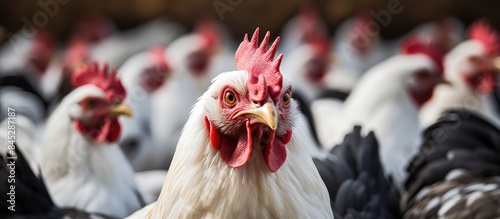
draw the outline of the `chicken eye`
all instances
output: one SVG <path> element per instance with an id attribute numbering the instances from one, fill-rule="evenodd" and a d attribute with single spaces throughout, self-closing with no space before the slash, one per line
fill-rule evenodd
<path id="1" fill-rule="evenodd" d="M 431 75 L 431 73 L 426 71 L 419 71 L 421 72 L 417 72 L 415 76 L 416 78 L 421 79 L 425 79 L 430 77 Z"/>
<path id="2" fill-rule="evenodd" d="M 226 103 L 230 104 L 234 104 L 236 101 L 236 97 L 234 93 L 230 91 L 227 91 L 225 94 L 225 99 Z"/>
<path id="3" fill-rule="evenodd" d="M 111 105 L 118 105 L 122 102 L 118 99 L 113 99 L 111 103 L 113 104 Z"/>
<path id="4" fill-rule="evenodd" d="M 288 105 L 290 102 L 291 96 L 290 98 L 290 93 L 288 92 L 286 93 L 282 96 L 282 103 L 286 105 Z"/>
<path id="5" fill-rule="evenodd" d="M 87 100 L 86 100 L 85 104 L 88 109 L 94 109 L 96 106 L 97 105 L 95 100 L 91 99 Z"/>
<path id="6" fill-rule="evenodd" d="M 480 62 L 481 60 L 482 59 L 478 56 L 471 56 L 468 58 L 469 62 L 470 62 L 475 64 Z"/>

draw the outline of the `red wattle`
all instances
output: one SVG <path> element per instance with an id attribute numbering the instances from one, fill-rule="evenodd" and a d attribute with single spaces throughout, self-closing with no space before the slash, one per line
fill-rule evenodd
<path id="1" fill-rule="evenodd" d="M 108 133 L 107 137 L 107 141 L 110 142 L 115 142 L 119 137 L 121 131 L 121 127 L 120 124 L 117 119 L 113 119 L 110 124 Z"/>
<path id="2" fill-rule="evenodd" d="M 247 135 L 238 135 L 238 137 L 226 136 L 223 138 L 221 140 L 220 154 L 222 159 L 230 166 L 234 168 L 238 168 L 246 164 L 248 161 L 252 152 L 252 144 L 251 127 L 249 122 L 247 122 L 246 127 Z"/>
<path id="3" fill-rule="evenodd" d="M 86 127 L 80 120 L 76 120 L 75 123 L 76 128 L 79 132 L 93 140 L 96 143 L 102 143 L 105 139 L 109 142 L 115 142 L 118 138 L 120 134 L 121 127 L 117 119 L 104 118 L 98 123 L 94 125 L 96 126 Z"/>
<path id="4" fill-rule="evenodd" d="M 99 143 L 103 142 L 106 139 L 109 132 L 110 126 L 110 122 L 109 118 L 103 118 L 104 122 L 101 128 L 98 124 L 97 128 L 91 129 L 91 134 L 96 142 Z"/>
<path id="5" fill-rule="evenodd" d="M 287 133 L 282 137 L 275 138 L 275 133 L 273 130 L 270 134 L 270 139 L 275 139 L 271 141 L 268 144 L 264 153 L 264 157 L 267 164 L 271 172 L 275 172 L 283 165 L 285 161 L 287 156 L 286 147 L 285 145 L 290 141 L 292 132 L 291 131 L 287 131 Z"/>
<path id="6" fill-rule="evenodd" d="M 219 133 L 212 124 L 206 116 L 205 119 L 205 126 L 209 134 L 209 138 L 212 146 L 213 147 L 218 150 L 220 149 L 221 145 L 221 140 Z"/>
<path id="7" fill-rule="evenodd" d="M 252 153 L 253 146 L 252 135 L 252 129 L 249 121 L 246 122 L 246 135 L 235 135 L 237 136 L 224 135 L 218 131 L 209 119 L 205 117 L 204 122 L 206 130 L 209 136 L 210 142 L 213 148 L 218 150 L 221 157 L 230 167 L 237 168 L 244 166 L 248 161 Z M 287 155 L 286 148 L 286 144 L 291 140 L 292 134 L 292 130 L 286 132 L 286 134 L 280 137 L 275 137 L 275 131 L 271 131 L 269 134 L 269 141 L 263 153 L 265 161 L 270 171 L 275 172 L 284 164 Z M 262 132 L 257 135 L 261 136 Z M 259 140 L 256 142 L 260 142 L 260 138 Z"/>

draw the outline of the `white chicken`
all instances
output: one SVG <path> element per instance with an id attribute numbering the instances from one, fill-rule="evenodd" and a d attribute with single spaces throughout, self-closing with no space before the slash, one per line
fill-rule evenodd
<path id="1" fill-rule="evenodd" d="M 119 143 L 121 148 L 129 160 L 136 171 L 141 171 L 156 168 L 160 168 L 151 162 L 151 154 L 156 153 L 157 149 L 154 146 L 151 134 L 151 97 L 163 85 L 170 75 L 171 71 L 165 55 L 163 46 L 156 46 L 145 52 L 137 54 L 126 61 L 118 71 L 120 75 L 122 82 L 128 94 L 124 101 L 133 111 L 136 116 L 132 117 L 120 117 L 119 120 L 123 127 Z"/>
<path id="2" fill-rule="evenodd" d="M 312 37 L 288 53 L 290 55 L 283 62 L 283 73 L 287 75 L 292 81 L 294 88 L 294 92 L 298 93 L 305 98 L 309 102 L 315 99 L 321 91 L 327 88 L 325 81 L 325 77 L 328 71 L 333 55 L 330 50 L 330 46 L 325 35 L 320 35 L 320 33 L 316 33 L 316 36 Z"/>
<path id="3" fill-rule="evenodd" d="M 332 124 L 332 137 L 325 146 L 329 150 L 342 140 L 345 135 L 350 132 L 353 126 L 360 125 L 367 131 L 374 131 L 380 141 L 380 150 L 381 162 L 386 172 L 393 175 L 399 187 L 405 177 L 404 166 L 411 153 L 416 149 L 420 133 L 420 127 L 418 117 L 419 107 L 431 98 L 435 85 L 442 81 L 442 52 L 431 44 L 426 44 L 417 38 L 410 38 L 402 46 L 402 54 L 393 57 L 375 66 L 364 74 L 344 104 L 341 117 L 335 116 L 336 121 L 324 117 L 324 122 Z"/>
<path id="4" fill-rule="evenodd" d="M 331 71 L 327 76 L 327 83 L 332 87 L 344 91 L 350 91 L 363 74 L 369 69 L 376 64 L 393 55 L 391 49 L 386 48 L 388 45 L 383 42 L 379 33 L 375 28 L 379 25 L 367 11 L 361 11 L 353 17 L 343 22 L 337 29 L 331 42 L 335 55 L 335 64 Z"/>
<path id="5" fill-rule="evenodd" d="M 235 56 L 238 71 L 222 73 L 214 79 L 212 84 L 196 103 L 186 124 L 179 142 L 161 194 L 158 201 L 128 217 L 131 218 L 321 218 L 333 218 L 327 190 L 301 140 L 294 132 L 294 122 L 298 113 L 297 103 L 290 97 L 291 83 L 279 71 L 282 55 L 274 59 L 279 38 L 266 50 L 270 35 L 268 32 L 259 47 L 258 42 L 259 28 L 248 42 L 248 35 L 240 45 Z"/>
<path id="6" fill-rule="evenodd" d="M 284 26 L 281 35 L 283 38 L 279 51 L 287 54 L 298 47 L 311 40 L 317 38 L 318 35 L 323 36 L 327 34 L 327 28 L 325 23 L 321 20 L 317 10 L 310 6 L 305 6 L 300 9 L 297 16 L 291 18 Z"/>
<path id="7" fill-rule="evenodd" d="M 450 108 L 465 108 L 488 118 L 494 124 L 500 127 L 500 115 L 495 112 L 492 93 L 494 89 L 496 79 L 500 65 L 496 57 L 500 54 L 500 45 L 498 41 L 500 39 L 496 31 L 492 29 L 486 21 L 482 20 L 472 25 L 469 30 L 469 40 L 461 43 L 448 53 L 445 60 L 445 78 L 451 82 L 454 86 L 438 86 L 434 97 L 423 107 L 420 118 L 424 127 L 431 125 L 440 117 L 441 113 Z"/>
<path id="8" fill-rule="evenodd" d="M 58 206 L 71 207 L 120 217 L 124 217 L 142 207 L 142 200 L 138 193 L 134 178 L 134 171 L 116 143 L 120 134 L 121 125 L 116 117 L 123 115 L 132 116 L 129 108 L 121 103 L 126 93 L 120 81 L 115 78 L 116 70 L 108 72 L 106 64 L 100 70 L 95 62 L 82 67 L 73 77 L 73 83 L 77 88 L 66 96 L 47 121 L 46 130 L 41 142 L 42 148 L 39 158 L 42 174 L 54 201 Z"/>

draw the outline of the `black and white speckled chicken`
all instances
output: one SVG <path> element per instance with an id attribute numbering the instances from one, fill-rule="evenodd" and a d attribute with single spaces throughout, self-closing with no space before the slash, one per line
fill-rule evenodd
<path id="1" fill-rule="evenodd" d="M 409 177 L 406 183 L 407 193 L 405 199 L 405 211 L 404 218 L 410 219 L 415 218 L 500 218 L 500 158 L 500 130 L 482 118 L 469 111 L 461 110 L 455 110 L 445 112 L 438 122 L 428 128 L 424 134 L 424 140 L 420 148 L 420 152 L 413 159 L 408 169 Z"/>

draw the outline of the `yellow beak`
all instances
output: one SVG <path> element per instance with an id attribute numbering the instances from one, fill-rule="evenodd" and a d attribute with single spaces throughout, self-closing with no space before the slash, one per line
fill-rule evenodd
<path id="1" fill-rule="evenodd" d="M 234 119 L 239 117 L 243 115 L 250 115 L 254 116 L 255 122 L 264 124 L 268 126 L 273 130 L 277 130 L 278 121 L 278 117 L 276 107 L 270 101 L 262 106 L 254 109 L 239 112 L 232 118 Z"/>
<path id="2" fill-rule="evenodd" d="M 112 106 L 109 108 L 108 109 L 108 113 L 109 115 L 117 117 L 121 115 L 124 115 L 128 117 L 132 117 L 133 116 L 132 111 L 129 106 L 128 106 L 124 104 L 118 104 L 120 105 Z"/>
<path id="3" fill-rule="evenodd" d="M 452 86 L 452 83 L 449 81 L 443 78 L 441 78 L 438 80 L 438 84 L 444 84 L 450 86 Z"/>
<path id="4" fill-rule="evenodd" d="M 500 57 L 496 57 L 494 58 L 493 58 L 492 62 L 493 68 L 495 71 L 500 72 Z"/>

